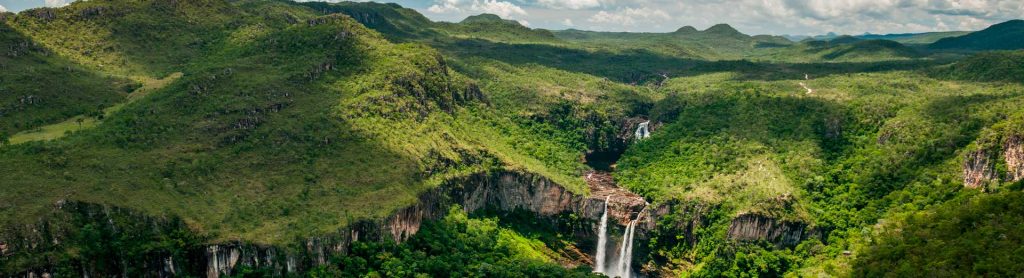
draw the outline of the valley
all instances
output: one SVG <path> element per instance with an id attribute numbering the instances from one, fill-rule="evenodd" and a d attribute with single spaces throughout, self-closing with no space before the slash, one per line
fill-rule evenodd
<path id="1" fill-rule="evenodd" d="M 880 35 L 830 35 L 797 40 L 775 35 L 747 35 L 725 23 L 700 30 L 687 25 L 667 34 L 540 29 L 493 14 L 472 15 L 458 22 L 435 21 L 401 4 L 298 2 L 279 0 L 93 0 L 0 14 L 0 225 L 0 277 L 886 277 L 1016 276 L 1024 270 L 1019 253 L 1024 231 L 1024 46 L 1014 35 L 1024 31 L 1024 21 L 1010 20 L 982 30 Z"/>

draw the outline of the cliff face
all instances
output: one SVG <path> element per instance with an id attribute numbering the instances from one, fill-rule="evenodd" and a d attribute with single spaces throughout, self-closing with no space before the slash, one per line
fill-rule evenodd
<path id="1" fill-rule="evenodd" d="M 994 174 L 993 165 L 990 161 L 988 153 L 983 150 L 978 150 L 967 154 L 963 167 L 964 186 L 970 188 L 977 188 L 982 187 L 985 183 L 994 178 Z"/>
<path id="2" fill-rule="evenodd" d="M 784 221 L 761 215 L 750 213 L 746 213 L 733 218 L 728 230 L 728 236 L 730 239 L 743 241 L 757 241 L 762 240 L 770 242 L 778 246 L 796 246 L 801 241 L 811 236 L 810 231 L 805 223 L 797 222 Z"/>
<path id="3" fill-rule="evenodd" d="M 643 221 L 650 217 L 645 209 L 648 204 L 641 196 L 618 187 L 615 183 L 613 178 L 609 173 L 594 171 L 586 174 L 585 179 L 591 192 L 591 199 L 601 202 L 608 199 L 609 218 L 623 226 L 627 225 L 631 220 L 638 219 Z M 600 217 L 600 212 L 598 212 L 598 217 Z"/>
<path id="4" fill-rule="evenodd" d="M 1004 156 L 1007 167 L 1008 177 L 1011 181 L 1019 181 L 1024 179 L 1024 136 L 1019 135 L 1009 136 L 1004 145 Z"/>
<path id="5" fill-rule="evenodd" d="M 76 202 L 62 202 L 56 206 L 54 217 L 31 226 L 9 228 L 0 232 L 0 264 L 3 276 L 23 276 L 28 277 L 59 276 L 63 270 L 75 275 L 171 277 L 181 275 L 204 275 L 209 278 L 233 274 L 242 267 L 266 269 L 278 275 L 301 272 L 328 262 L 330 257 L 344 255 L 353 241 L 381 241 L 387 239 L 402 242 L 417 232 L 424 221 L 442 218 L 450 206 L 458 203 L 468 212 L 484 209 L 503 211 L 525 210 L 543 217 L 554 217 L 561 214 L 572 213 L 584 219 L 597 220 L 603 211 L 604 198 L 586 197 L 573 194 L 563 187 L 540 176 L 514 172 L 486 173 L 455 180 L 422 194 L 416 204 L 399 210 L 385 219 L 359 221 L 334 234 L 308 238 L 303 243 L 290 246 L 268 246 L 238 242 L 207 244 L 179 219 L 168 217 L 151 217 L 130 210 Z M 137 252 L 116 251 L 105 257 L 94 258 L 88 254 L 63 260 L 39 259 L 45 255 L 62 256 L 68 238 L 79 239 L 83 233 L 81 227 L 101 226 L 103 230 L 100 240 L 140 245 L 157 241 L 170 235 L 178 235 L 195 240 L 186 244 Z M 115 240 L 132 236 L 137 237 L 130 243 Z M 617 215 L 635 215 L 638 211 L 621 211 Z M 74 245 L 85 244 L 74 240 Z"/>

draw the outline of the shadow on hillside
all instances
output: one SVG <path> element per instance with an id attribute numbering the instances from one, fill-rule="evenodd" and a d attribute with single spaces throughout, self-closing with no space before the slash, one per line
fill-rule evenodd
<path id="1" fill-rule="evenodd" d="M 671 77 L 686 77 L 721 72 L 733 72 L 738 74 L 737 80 L 782 80 L 803 78 L 804 73 L 819 77 L 836 74 L 844 74 L 862 72 L 878 72 L 917 69 L 937 64 L 935 61 L 923 60 L 866 62 L 802 63 L 790 63 L 756 62 L 747 60 L 713 61 L 674 57 L 639 49 L 633 49 L 620 52 L 598 51 L 594 52 L 578 49 L 542 44 L 517 44 L 499 43 L 478 39 L 466 39 L 444 38 L 427 42 L 433 46 L 444 51 L 448 54 L 461 57 L 478 57 L 492 59 L 512 64 L 538 64 L 567 71 L 580 72 L 633 84 L 662 80 L 664 75 Z"/>

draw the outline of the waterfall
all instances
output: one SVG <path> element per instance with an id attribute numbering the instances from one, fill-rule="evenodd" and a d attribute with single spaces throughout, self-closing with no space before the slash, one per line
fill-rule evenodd
<path id="1" fill-rule="evenodd" d="M 632 259 L 632 253 L 633 237 L 637 221 L 638 220 L 631 220 L 624 231 L 622 243 L 620 247 L 619 256 L 616 267 L 607 274 L 612 277 L 618 276 L 624 278 L 629 278 L 632 273 L 631 267 Z"/>
<path id="2" fill-rule="evenodd" d="M 622 243 L 620 244 L 619 257 L 615 267 L 606 273 L 608 276 L 613 277 L 630 278 L 633 273 L 632 268 L 633 245 L 636 226 L 646 208 L 646 205 L 637 215 L 636 219 L 631 220 L 624 231 Z"/>
<path id="3" fill-rule="evenodd" d="M 649 121 L 645 121 L 645 122 L 639 124 L 637 129 L 635 132 L 635 140 L 639 140 L 649 138 L 650 134 L 648 126 L 649 126 Z"/>
<path id="4" fill-rule="evenodd" d="M 603 273 L 605 270 L 605 265 L 607 238 L 608 207 L 610 196 L 607 196 L 604 205 L 604 211 L 601 217 L 598 235 L 597 252 L 595 256 L 595 262 L 594 271 Z"/>

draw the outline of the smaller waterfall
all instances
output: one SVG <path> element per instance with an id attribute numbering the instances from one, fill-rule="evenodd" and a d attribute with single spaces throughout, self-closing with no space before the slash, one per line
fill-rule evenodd
<path id="1" fill-rule="evenodd" d="M 648 138 L 650 136 L 649 125 L 650 121 L 646 121 L 639 124 L 637 129 L 634 134 L 635 140 L 639 140 Z"/>
<path id="2" fill-rule="evenodd" d="M 606 248 L 607 242 L 607 233 L 608 211 L 608 203 L 611 196 L 607 196 L 604 205 L 604 211 L 601 217 L 598 235 L 597 252 L 595 256 L 595 262 L 594 271 L 603 273 L 606 267 L 605 262 L 607 254 Z"/>

